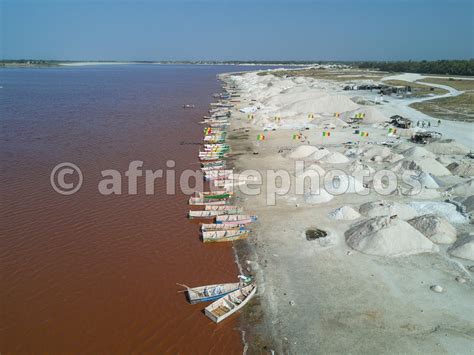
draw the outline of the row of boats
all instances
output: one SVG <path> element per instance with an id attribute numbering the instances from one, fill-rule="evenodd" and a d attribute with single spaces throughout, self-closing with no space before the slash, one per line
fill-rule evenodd
<path id="1" fill-rule="evenodd" d="M 210 183 L 211 191 L 201 192 L 196 192 L 189 199 L 189 205 L 200 208 L 199 210 L 191 209 L 188 213 L 188 218 L 194 220 L 203 220 L 200 224 L 200 233 L 203 242 L 229 242 L 249 237 L 250 231 L 248 227 L 251 223 L 257 220 L 256 216 L 244 214 L 243 208 L 230 203 L 234 196 L 233 187 L 248 182 L 246 178 L 227 168 L 225 159 L 230 148 L 226 141 L 231 113 L 229 109 L 233 107 L 231 99 L 239 96 L 225 91 L 224 93 L 214 95 L 220 100 L 210 105 L 209 116 L 205 116 L 201 123 L 205 124 L 202 148 L 199 152 L 199 159 L 204 180 Z M 256 292 L 257 286 L 250 277 L 239 275 L 239 282 L 208 285 L 195 287 L 182 286 L 186 288 L 187 298 L 191 304 L 213 301 L 204 310 L 207 317 L 217 323 L 223 320 L 243 307 L 253 296 Z"/>

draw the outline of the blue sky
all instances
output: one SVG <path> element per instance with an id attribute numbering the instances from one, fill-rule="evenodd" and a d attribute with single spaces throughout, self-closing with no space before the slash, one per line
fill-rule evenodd
<path id="1" fill-rule="evenodd" d="M 24 58 L 86 60 L 345 60 L 465 59 L 474 57 L 474 0 L 324 0 L 318 1 L 292 0 L 255 0 L 251 1 L 207 0 L 186 1 L 182 0 L 139 0 L 135 1 L 111 0 L 1 0 L 1 56 L 5 59 Z"/>

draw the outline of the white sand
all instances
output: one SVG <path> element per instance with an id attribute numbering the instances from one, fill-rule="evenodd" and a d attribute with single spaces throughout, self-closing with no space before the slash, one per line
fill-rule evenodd
<path id="1" fill-rule="evenodd" d="M 398 218 L 385 217 L 377 217 L 363 221 L 351 227 L 345 234 L 347 244 L 354 249 L 366 254 L 392 257 L 403 256 L 436 251 L 435 245 L 426 237 L 406 222 Z"/>
<path id="2" fill-rule="evenodd" d="M 439 154 L 450 155 L 464 155 L 469 153 L 469 149 L 463 145 L 455 141 L 449 141 L 451 140 L 443 142 L 436 142 L 426 145 L 426 149 L 433 153 Z"/>
<path id="3" fill-rule="evenodd" d="M 313 154 L 314 152 L 318 150 L 318 148 L 313 146 L 308 145 L 304 145 L 298 147 L 288 155 L 288 158 L 295 159 L 301 159 L 306 158 Z"/>
<path id="4" fill-rule="evenodd" d="M 330 201 L 334 198 L 334 196 L 330 194 L 323 188 L 321 188 L 318 192 L 314 192 L 314 193 L 309 192 L 305 193 L 304 198 L 305 202 L 311 205 L 317 204 L 321 204 L 326 203 Z"/>
<path id="5" fill-rule="evenodd" d="M 328 215 L 329 219 L 340 220 L 353 220 L 359 218 L 360 218 L 360 214 L 351 207 L 349 206 L 343 206 L 331 211 Z"/>
<path id="6" fill-rule="evenodd" d="M 406 150 L 402 153 L 405 157 L 415 159 L 424 158 L 426 157 L 431 158 L 435 158 L 435 155 L 429 151 L 422 147 L 416 146 L 415 146 Z"/>
<path id="7" fill-rule="evenodd" d="M 319 160 L 320 161 L 329 164 L 342 164 L 350 162 L 350 160 L 344 155 L 338 152 L 333 152 L 327 155 L 326 155 Z"/>

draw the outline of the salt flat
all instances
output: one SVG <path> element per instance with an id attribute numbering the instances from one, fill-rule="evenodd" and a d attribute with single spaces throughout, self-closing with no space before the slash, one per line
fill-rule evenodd
<path id="1" fill-rule="evenodd" d="M 263 186 L 261 193 L 254 196 L 238 193 L 239 199 L 247 211 L 260 217 L 245 254 L 240 251 L 242 265 L 254 273 L 258 281 L 262 318 L 252 326 L 247 334 L 250 350 L 262 351 L 263 347 L 283 353 L 470 353 L 474 339 L 473 283 L 474 257 L 466 246 L 471 245 L 473 232 L 471 221 L 473 206 L 467 196 L 474 195 L 472 176 L 458 176 L 447 168 L 451 162 L 474 163 L 464 154 L 472 148 L 472 124 L 446 121 L 431 129 L 442 131 L 444 138 L 456 138 L 457 150 L 448 149 L 455 143 L 448 140 L 434 145 L 416 146 L 407 139 L 418 129 L 397 129 L 396 135 L 388 132 L 390 114 L 401 114 L 413 119 L 434 120 L 408 107 L 404 100 L 391 98 L 379 105 L 361 106 L 349 99 L 356 93 L 343 92 L 340 83 L 306 78 L 279 78 L 248 73 L 243 75 L 225 75 L 221 77 L 229 88 L 240 95 L 240 101 L 233 110 L 229 141 L 232 147 L 231 160 L 238 171 L 252 169 L 262 173 L 264 182 L 268 179 L 267 170 L 286 170 L 292 179 L 296 179 L 295 161 L 304 161 L 305 167 L 316 165 L 315 171 L 324 173 L 337 169 L 348 174 L 363 167 L 372 173 L 363 182 L 369 193 L 363 194 L 356 188 L 342 194 L 320 193 L 297 193 L 294 180 L 287 193 L 276 196 L 276 205 L 268 206 L 269 186 Z M 374 190 L 377 183 L 374 174 L 383 169 L 393 171 L 399 181 L 399 187 L 386 196 Z M 455 257 L 457 244 L 445 242 L 453 240 L 439 235 L 431 239 L 439 219 L 443 219 L 441 231 L 455 231 L 455 239 L 464 241 L 463 258 Z M 401 179 L 403 173 L 413 169 L 421 187 L 418 191 Z M 328 234 L 324 237 L 308 241 L 307 229 L 319 229 Z M 365 111 L 365 118 L 356 126 L 348 122 L 359 111 Z M 435 216 L 421 223 L 411 221 L 426 214 Z M 265 141 L 256 141 L 257 134 L 265 135 Z M 356 129 L 369 135 L 353 134 Z M 333 213 L 341 207 L 345 213 Z M 293 134 L 300 134 L 301 138 L 293 139 Z M 324 147 L 329 153 L 320 153 Z M 360 206 L 372 203 L 370 208 Z"/>

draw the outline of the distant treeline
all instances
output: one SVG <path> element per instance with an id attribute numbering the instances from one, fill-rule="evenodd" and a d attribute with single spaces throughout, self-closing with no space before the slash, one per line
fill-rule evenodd
<path id="1" fill-rule="evenodd" d="M 382 71 L 393 72 L 405 72 L 425 74 L 459 75 L 474 76 L 474 59 L 469 60 L 449 60 L 427 61 L 407 61 L 385 62 L 361 62 L 356 64 L 359 68 L 366 69 L 378 69 Z"/>

